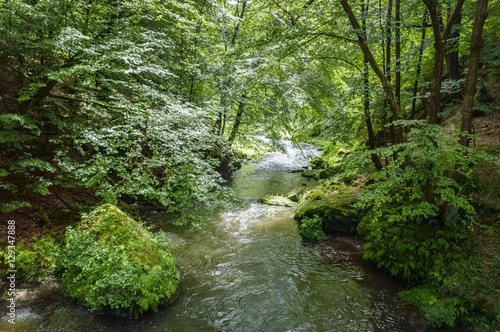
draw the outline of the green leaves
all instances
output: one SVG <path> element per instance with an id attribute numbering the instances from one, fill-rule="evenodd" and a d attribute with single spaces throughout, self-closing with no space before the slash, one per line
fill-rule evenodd
<path id="1" fill-rule="evenodd" d="M 488 156 L 474 149 L 465 148 L 458 143 L 460 132 L 453 131 L 444 132 L 441 127 L 418 121 L 400 121 L 396 124 L 410 127 L 406 142 L 386 148 L 377 149 L 378 156 L 390 162 L 382 169 L 371 176 L 374 182 L 359 198 L 356 206 L 370 211 L 357 228 L 368 242 L 364 257 L 374 261 L 381 267 L 387 268 L 392 274 L 408 278 L 428 278 L 440 282 L 448 263 L 460 248 L 458 241 L 462 238 L 471 224 L 476 213 L 470 198 L 471 167 L 481 159 L 490 159 Z M 346 169 L 363 168 L 370 162 L 370 150 L 344 160 Z"/>
<path id="2" fill-rule="evenodd" d="M 300 228 L 299 226 L 299 231 L 302 236 L 308 240 L 312 241 L 321 240 L 326 240 L 326 235 L 322 229 L 322 225 L 323 221 L 322 218 L 315 214 L 312 218 L 304 217 L 301 221 Z"/>
<path id="3" fill-rule="evenodd" d="M 148 310 L 157 310 L 158 306 L 171 300 L 176 291 L 179 280 L 179 273 L 175 265 L 175 260 L 169 251 L 167 239 L 160 234 L 154 236 L 141 225 L 112 205 L 103 205 L 96 209 L 82 220 L 82 224 L 76 229 L 68 228 L 66 234 L 66 243 L 59 256 L 59 268 L 62 273 L 61 287 L 63 292 L 87 305 L 92 311 L 101 311 L 110 310 L 119 316 L 138 317 Z"/>

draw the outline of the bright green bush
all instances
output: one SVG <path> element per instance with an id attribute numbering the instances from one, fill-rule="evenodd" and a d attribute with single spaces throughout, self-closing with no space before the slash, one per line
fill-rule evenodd
<path id="1" fill-rule="evenodd" d="M 15 256 L 15 268 L 17 271 L 16 278 L 28 281 L 40 281 L 54 273 L 58 248 L 52 237 L 43 237 L 31 244 L 27 244 L 23 241 L 22 241 L 16 245 Z M 0 253 L 6 266 L 9 259 L 8 246 L 4 251 Z"/>
<path id="2" fill-rule="evenodd" d="M 315 214 L 312 218 L 304 217 L 301 221 L 299 231 L 302 236 L 307 239 L 312 241 L 319 240 L 323 240 L 327 238 L 322 228 L 322 218 Z"/>
<path id="3" fill-rule="evenodd" d="M 427 124 L 420 121 L 405 121 L 397 124 L 411 127 L 406 142 L 386 148 L 375 150 L 381 158 L 390 161 L 383 169 L 373 174 L 372 183 L 359 197 L 357 208 L 371 210 L 357 228 L 367 242 L 364 257 L 389 270 L 392 274 L 407 278 L 430 278 L 439 283 L 447 273 L 446 269 L 453 269 L 455 257 L 463 250 L 462 242 L 471 228 L 475 211 L 470 202 L 471 184 L 471 168 L 481 158 L 487 159 L 491 157 L 479 151 L 466 148 L 458 143 L 460 132 L 444 132 L 440 126 Z M 347 169 L 365 168 L 371 161 L 370 157 L 371 151 L 367 151 L 356 158 L 347 158 Z"/>
<path id="4" fill-rule="evenodd" d="M 64 293 L 88 306 L 92 311 L 102 311 L 109 310 L 120 316 L 139 317 L 144 311 L 151 310 L 156 311 L 159 305 L 169 303 L 175 295 L 179 281 L 179 273 L 176 267 L 174 257 L 170 254 L 167 240 L 164 236 L 154 235 L 139 223 L 113 205 L 102 205 L 84 218 L 76 229 L 68 228 L 66 235 L 66 243 L 62 251 L 59 264 L 62 271 L 61 289 Z"/>

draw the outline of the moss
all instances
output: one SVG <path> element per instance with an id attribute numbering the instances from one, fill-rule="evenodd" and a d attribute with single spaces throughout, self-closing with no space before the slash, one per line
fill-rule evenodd
<path id="1" fill-rule="evenodd" d="M 306 178 L 315 178 L 317 173 L 315 170 L 305 170 L 305 171 L 301 173 L 301 177 L 302 176 Z"/>
<path id="2" fill-rule="evenodd" d="M 313 169 L 319 169 L 324 167 L 325 165 L 325 161 L 320 157 L 315 157 L 310 160 L 310 163 Z"/>
<path id="3" fill-rule="evenodd" d="M 97 311 L 109 310 L 120 316 L 136 317 L 148 310 L 157 310 L 157 306 L 170 302 L 176 291 L 179 280 L 179 273 L 175 265 L 175 261 L 169 250 L 166 238 L 149 232 L 145 227 L 115 206 L 107 204 L 97 208 L 84 218 L 74 230 L 69 228 L 66 235 L 66 244 L 63 249 L 59 264 L 62 274 L 61 288 L 64 293 Z"/>
<path id="4" fill-rule="evenodd" d="M 299 186 L 295 188 L 287 194 L 287 198 L 296 203 L 300 201 L 302 199 L 306 192 L 306 187 L 304 186 Z"/>
<path id="5" fill-rule="evenodd" d="M 326 232 L 332 232 L 352 233 L 355 229 L 361 217 L 361 215 L 353 206 L 357 197 L 362 191 L 362 187 L 349 187 L 342 185 L 332 185 L 330 186 L 313 190 L 308 193 L 296 208 L 295 218 L 301 220 L 306 217 L 309 218 L 314 218 L 314 214 L 320 216 L 323 220 L 323 227 Z"/>
<path id="6" fill-rule="evenodd" d="M 15 252 L 16 252 L 15 269 L 17 270 L 16 279 L 31 282 L 37 282 L 41 281 L 54 273 L 56 257 L 58 246 L 55 240 L 52 236 L 48 235 L 40 238 L 31 243 L 28 243 L 23 240 L 16 245 Z M 0 257 L 3 257 L 3 262 L 5 265 L 3 271 L 7 272 L 9 256 L 8 247 L 0 252 Z"/>
<path id="7" fill-rule="evenodd" d="M 266 195 L 258 200 L 259 203 L 270 205 L 284 206 L 295 207 L 296 203 L 286 197 L 277 195 Z"/>

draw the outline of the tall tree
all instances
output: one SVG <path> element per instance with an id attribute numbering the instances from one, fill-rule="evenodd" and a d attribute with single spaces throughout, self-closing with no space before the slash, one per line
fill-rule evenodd
<path id="1" fill-rule="evenodd" d="M 401 108 L 401 11 L 400 0 L 396 0 L 395 7 L 395 21 L 396 19 L 395 26 L 395 96 L 399 107 Z"/>
<path id="2" fill-rule="evenodd" d="M 363 81 L 364 85 L 363 88 L 364 92 L 363 96 L 364 102 L 364 112 L 368 135 L 369 148 L 374 151 L 375 147 L 375 138 L 370 113 L 370 98 L 369 75 L 369 63 L 368 59 L 365 54 L 363 57 L 364 62 L 363 75 Z M 369 5 L 368 0 L 366 0 L 361 4 L 362 18 L 362 30 L 365 40 L 367 40 L 367 17 Z M 382 167 L 381 163 L 376 153 L 372 153 L 372 160 L 379 171 Z"/>
<path id="3" fill-rule="evenodd" d="M 477 3 L 475 18 L 472 31 L 468 69 L 464 93 L 463 103 L 461 113 L 461 130 L 466 133 L 472 133 L 472 115 L 477 82 L 481 50 L 483 42 L 482 33 L 485 21 L 488 15 L 487 9 L 488 5 L 488 0 L 478 0 Z M 466 135 L 461 137 L 460 143 L 463 145 L 468 147 L 470 143 L 470 138 Z"/>
<path id="4" fill-rule="evenodd" d="M 380 68 L 375 59 L 367 44 L 366 39 L 363 34 L 362 29 L 347 0 L 341 0 L 340 2 L 357 36 L 357 42 L 370 65 L 382 84 L 392 115 L 393 120 L 400 120 L 400 110 L 396 100 L 392 84 Z M 399 129 L 396 135 L 395 143 L 399 143 L 402 139 L 402 135 Z"/>
<path id="5" fill-rule="evenodd" d="M 461 10 L 463 4 L 465 0 L 458 0 L 456 5 L 451 15 L 450 16 L 443 32 L 441 34 L 441 19 L 438 10 L 438 0 L 423 0 L 429 12 L 434 36 L 434 61 L 433 80 L 430 87 L 429 122 L 434 124 L 438 123 L 438 115 L 441 109 L 441 87 L 443 79 L 445 50 L 445 44 L 444 44 L 449 37 L 454 23 Z"/>
<path id="6" fill-rule="evenodd" d="M 416 101 L 419 84 L 419 80 L 421 79 L 421 74 L 423 55 L 424 50 L 428 17 L 427 10 L 425 10 L 423 16 L 422 20 L 421 35 L 421 40 L 419 48 L 419 52 L 417 62 L 417 66 L 414 84 L 413 88 L 412 101 L 412 106 L 410 115 L 409 119 L 414 119 L 416 114 Z"/>

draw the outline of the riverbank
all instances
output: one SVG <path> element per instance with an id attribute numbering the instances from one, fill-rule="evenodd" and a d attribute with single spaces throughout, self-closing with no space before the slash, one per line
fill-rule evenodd
<path id="1" fill-rule="evenodd" d="M 331 236 L 340 232 L 344 234 L 354 233 L 366 242 L 363 257 L 385 272 L 407 281 L 406 290 L 398 294 L 404 301 L 420 309 L 431 326 L 459 326 L 463 324 L 473 331 L 500 331 L 500 260 L 500 186 L 500 169 L 493 159 L 500 156 L 498 137 L 493 137 L 490 129 L 498 124 L 496 113 L 478 118 L 479 127 L 478 134 L 486 136 L 476 150 L 469 152 L 470 158 L 475 153 L 482 157 L 470 163 L 475 166 L 455 185 L 449 171 L 443 171 L 447 164 L 425 159 L 433 155 L 448 161 L 446 154 L 455 149 L 458 156 L 462 153 L 456 142 L 444 143 L 444 138 L 433 136 L 442 146 L 436 150 L 421 152 L 422 146 L 410 141 L 397 151 L 391 151 L 384 157 L 391 159 L 395 152 L 406 164 L 395 162 L 396 167 L 378 173 L 369 163 L 363 168 L 345 157 L 354 153 L 341 149 L 327 150 L 322 162 L 316 161 L 312 164 L 324 165 L 315 171 L 334 175 L 323 181 L 321 186 L 307 194 L 297 208 L 296 219 L 312 234 L 321 234 L 318 229 Z M 418 183 L 418 173 L 424 179 L 429 168 L 438 175 L 425 181 L 441 181 L 447 177 L 454 186 L 435 193 L 436 201 L 441 200 L 441 208 L 447 200 L 442 194 L 446 189 L 450 195 L 457 195 L 454 212 L 448 212 L 442 217 L 438 209 L 431 211 L 433 202 L 424 207 L 425 201 L 420 195 L 425 188 L 426 183 Z M 404 155 L 406 146 L 411 146 L 412 155 Z M 451 132 L 455 121 L 450 117 L 448 128 Z M 364 161 L 370 161 L 370 155 L 364 154 Z M 403 172 L 412 170 L 412 175 L 408 176 Z M 442 183 L 433 182 L 437 189 Z M 378 154 L 384 156 L 384 152 L 379 149 Z M 413 141 L 420 136 L 414 133 Z M 434 217 L 425 217 L 426 213 Z"/>

